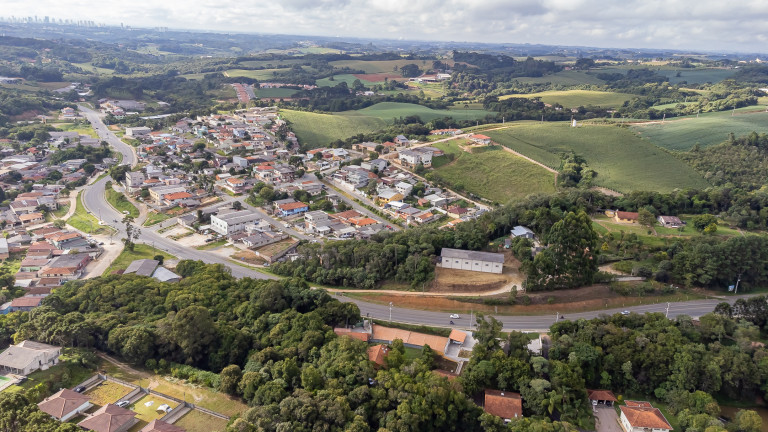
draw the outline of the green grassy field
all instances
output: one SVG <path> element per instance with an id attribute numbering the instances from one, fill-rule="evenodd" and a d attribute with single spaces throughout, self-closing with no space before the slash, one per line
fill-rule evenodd
<path id="1" fill-rule="evenodd" d="M 287 69 L 267 69 L 257 70 L 235 69 L 231 69 L 223 72 L 226 76 L 233 77 L 243 77 L 252 78 L 263 81 L 268 81 L 274 78 L 276 73 L 285 72 Z"/>
<path id="2" fill-rule="evenodd" d="M 669 120 L 662 123 L 635 124 L 632 129 L 642 136 L 649 139 L 653 144 L 672 150 L 688 151 L 697 143 L 704 147 L 715 145 L 727 140 L 729 133 L 733 133 L 737 136 L 747 135 L 753 131 L 760 133 L 768 133 L 768 114 L 764 107 L 754 106 L 736 110 L 736 116 L 730 111 L 700 114 L 699 118 L 692 116 Z"/>
<path id="3" fill-rule="evenodd" d="M 144 244 L 135 244 L 133 252 L 125 249 L 120 254 L 104 272 L 103 275 L 108 275 L 117 270 L 125 270 L 132 261 L 140 259 L 152 259 L 157 255 L 163 255 L 165 261 L 178 259 L 178 258 L 168 253 Z"/>
<path id="4" fill-rule="evenodd" d="M 344 82 L 350 87 L 358 78 L 351 74 L 341 74 L 333 76 L 333 80 L 330 80 L 330 77 L 320 79 L 316 80 L 316 85 L 320 87 L 333 87 L 337 85 L 342 82 Z M 366 81 L 360 80 L 365 85 L 375 84 Z"/>
<path id="5" fill-rule="evenodd" d="M 257 89 L 254 91 L 255 95 L 259 98 L 287 98 L 293 96 L 298 90 L 286 88 L 265 88 L 263 89 Z"/>
<path id="6" fill-rule="evenodd" d="M 640 66 L 618 67 L 600 69 L 599 72 L 608 73 L 621 73 L 626 74 L 629 69 L 634 69 L 649 68 L 658 74 L 666 76 L 671 84 L 678 84 L 682 82 L 686 82 L 690 84 L 697 84 L 710 82 L 714 84 L 730 77 L 737 71 L 733 69 L 726 69 L 704 68 L 694 69 L 676 68 L 668 66 L 638 65 Z"/>
<path id="7" fill-rule="evenodd" d="M 117 402 L 124 396 L 131 392 L 132 388 L 123 385 L 112 381 L 104 381 L 96 387 L 84 393 L 91 398 L 91 402 L 97 405 L 104 405 Z"/>
<path id="8" fill-rule="evenodd" d="M 636 135 L 630 130 L 614 126 L 588 125 L 572 129 L 567 122 L 519 122 L 506 129 L 483 132 L 495 141 L 555 169 L 560 169 L 560 153 L 572 151 L 585 158 L 589 166 L 598 173 L 593 184 L 624 192 L 635 190 L 648 190 L 667 192 L 676 188 L 693 187 L 707 187 L 707 182 L 688 165 Z"/>
<path id="9" fill-rule="evenodd" d="M 324 146 L 337 139 L 344 139 L 357 134 L 372 132 L 383 128 L 395 118 L 403 117 L 411 115 L 418 115 L 423 121 L 427 121 L 448 116 L 458 119 L 475 119 L 485 117 L 489 112 L 481 110 L 454 109 L 450 110 L 434 110 L 420 105 L 404 103 L 384 102 L 356 111 L 348 111 L 331 114 L 325 114 L 288 110 L 281 110 L 281 114 L 293 124 L 293 129 L 301 141 L 315 147 Z"/>
<path id="10" fill-rule="evenodd" d="M 88 214 L 83 205 L 81 199 L 82 192 L 79 192 L 76 201 L 76 208 L 74 213 L 66 222 L 71 226 L 83 232 L 90 234 L 108 234 L 113 231 L 109 226 L 100 226 L 97 218 L 90 214 Z"/>
<path id="11" fill-rule="evenodd" d="M 623 102 L 631 99 L 636 96 L 631 94 L 610 92 L 583 90 L 566 90 L 564 91 L 548 91 L 530 94 L 512 95 L 508 95 L 500 97 L 501 100 L 515 97 L 534 98 L 538 97 L 543 102 L 549 104 L 559 103 L 565 107 L 574 107 L 592 105 L 596 106 L 611 107 L 620 106 Z"/>
<path id="12" fill-rule="evenodd" d="M 547 83 L 569 85 L 592 84 L 604 84 L 604 81 L 597 78 L 593 72 L 588 73 L 585 71 L 567 70 L 569 71 L 562 71 L 551 75 L 547 75 L 540 77 L 519 77 L 514 79 L 522 83 L 538 84 Z"/>
<path id="13" fill-rule="evenodd" d="M 457 187 L 491 200 L 502 203 L 521 198 L 533 193 L 549 193 L 554 192 L 554 174 L 526 160 L 505 151 L 499 146 L 476 148 L 473 153 L 467 153 L 459 148 L 456 141 L 448 141 L 434 144 L 448 153 L 454 154 L 455 158 L 453 162 L 445 164 L 438 162 L 439 167 L 434 170 L 438 175 L 453 187 Z"/>
<path id="14" fill-rule="evenodd" d="M 367 61 L 361 60 L 343 60 L 333 61 L 328 64 L 332 65 L 335 68 L 341 68 L 346 67 L 357 70 L 361 70 L 367 73 L 392 73 L 399 74 L 399 68 L 408 64 L 415 64 L 422 70 L 431 68 L 433 62 L 422 60 L 409 60 L 403 59 L 401 60 Z M 451 60 L 443 60 L 451 66 L 455 63 Z M 395 66 L 397 66 L 397 70 L 395 70 Z"/>
<path id="15" fill-rule="evenodd" d="M 82 124 L 65 122 L 63 123 L 55 123 L 50 125 L 64 131 L 74 131 L 81 135 L 85 135 L 94 138 L 98 138 L 98 136 L 91 126 L 88 124 Z"/>
<path id="16" fill-rule="evenodd" d="M 247 60 L 239 62 L 238 64 L 246 68 L 258 68 L 256 67 L 274 68 L 278 66 L 282 66 L 288 68 L 295 64 L 305 63 L 307 61 L 303 59 L 274 59 L 272 60 Z"/>
<path id="17" fill-rule="evenodd" d="M 124 194 L 116 191 L 112 187 L 111 182 L 107 182 L 105 192 L 108 203 L 122 214 L 127 211 L 129 215 L 135 218 L 139 217 L 139 210 L 126 198 Z"/>
<path id="18" fill-rule="evenodd" d="M 148 213 L 146 220 L 145 220 L 142 226 L 150 226 L 168 219 L 171 217 L 164 213 L 159 213 L 152 211 Z"/>

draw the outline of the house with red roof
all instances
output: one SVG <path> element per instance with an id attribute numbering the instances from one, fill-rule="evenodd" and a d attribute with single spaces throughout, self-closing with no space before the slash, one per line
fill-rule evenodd
<path id="1" fill-rule="evenodd" d="M 309 206 L 302 202 L 294 202 L 290 203 L 282 204 L 278 205 L 278 209 L 281 216 L 285 217 L 306 212 L 309 210 Z"/>
<path id="2" fill-rule="evenodd" d="M 485 391 L 483 409 L 488 413 L 502 418 L 505 422 L 509 422 L 514 418 L 520 418 L 523 416 L 522 411 L 522 402 L 521 395 L 518 393 L 487 389 Z"/>

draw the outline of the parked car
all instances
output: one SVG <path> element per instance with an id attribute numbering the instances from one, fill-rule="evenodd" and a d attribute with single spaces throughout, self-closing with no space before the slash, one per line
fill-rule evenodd
<path id="1" fill-rule="evenodd" d="M 74 389 L 75 392 L 80 393 L 84 392 L 86 389 L 86 387 L 84 386 L 79 386 Z"/>
<path id="2" fill-rule="evenodd" d="M 116 403 L 117 406 L 123 408 L 131 404 L 130 403 L 128 400 L 121 400 Z"/>
<path id="3" fill-rule="evenodd" d="M 451 314 L 450 317 L 452 319 L 459 319 L 460 317 L 460 315 L 456 314 Z"/>
<path id="4" fill-rule="evenodd" d="M 128 215 L 129 213 L 129 211 L 125 210 L 123 211 L 122 212 L 122 213 Z"/>
<path id="5" fill-rule="evenodd" d="M 630 311 L 629 310 L 625 310 L 620 313 L 623 315 L 629 315 L 630 313 Z"/>

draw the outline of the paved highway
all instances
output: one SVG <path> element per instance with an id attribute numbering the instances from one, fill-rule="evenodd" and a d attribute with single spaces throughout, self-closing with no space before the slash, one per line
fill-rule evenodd
<path id="1" fill-rule="evenodd" d="M 470 329 L 475 320 L 469 314 L 462 314 L 459 319 L 451 319 L 448 312 L 435 312 L 402 308 L 395 303 L 391 309 L 391 320 L 395 322 L 440 327 L 456 327 Z M 556 321 L 556 311 L 548 315 L 515 316 L 487 314 L 492 315 L 503 323 L 503 328 L 507 330 L 546 330 Z M 726 300 L 699 300 L 686 302 L 670 303 L 668 317 L 673 318 L 680 315 L 686 315 L 697 317 L 713 311 L 715 306 L 721 302 L 726 301 L 732 304 L 737 298 L 730 298 Z M 626 310 L 637 313 L 656 312 L 666 313 L 667 303 L 656 304 L 579 313 L 568 313 L 565 319 L 571 320 L 584 319 L 592 319 L 604 314 L 614 314 Z M 363 316 L 386 321 L 390 319 L 390 306 L 366 302 L 343 296 L 336 296 L 342 302 L 352 302 L 358 305 Z M 450 325 L 450 321 L 454 321 L 454 325 Z"/>
<path id="2" fill-rule="evenodd" d="M 395 303 L 392 307 L 366 302 L 339 295 L 338 300 L 357 304 L 363 316 L 367 315 L 373 318 L 398 322 L 432 326 L 470 328 L 472 324 L 470 315 L 463 315 L 458 319 L 453 319 L 455 326 L 450 324 L 449 313 L 417 310 L 398 307 Z M 261 279 L 276 278 L 235 264 L 222 257 L 212 253 L 182 246 L 175 242 L 162 236 L 151 230 L 146 229 L 141 231 L 138 241 L 168 252 L 182 259 L 201 260 L 205 262 L 222 264 L 230 268 L 233 276 L 238 278 L 249 277 Z M 117 237 L 125 237 L 125 231 L 121 221 L 123 216 L 107 203 L 104 192 L 106 182 L 111 178 L 105 177 L 94 184 L 83 189 L 83 203 L 88 210 L 118 231 Z M 114 148 L 123 154 L 123 164 L 135 165 L 137 161 L 133 150 L 107 129 L 97 112 L 81 106 L 82 110 L 101 138 L 105 140 Z M 547 315 L 533 316 L 513 316 L 495 315 L 507 330 L 545 330 L 556 321 L 555 313 Z M 698 300 L 671 304 L 667 315 L 671 318 L 681 315 L 700 316 L 712 311 L 721 300 Z M 566 319 L 572 320 L 584 318 L 589 319 L 605 314 L 619 313 L 624 309 L 608 309 L 591 312 L 568 314 Z M 625 308 L 636 313 L 655 312 L 666 312 L 666 304 L 657 304 Z M 736 298 L 729 298 L 728 302 L 733 303 Z"/>

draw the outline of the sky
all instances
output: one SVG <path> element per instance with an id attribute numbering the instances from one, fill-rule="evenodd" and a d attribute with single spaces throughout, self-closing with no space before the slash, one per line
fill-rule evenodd
<path id="1" fill-rule="evenodd" d="M 32 16 L 90 20 L 99 23 L 140 27 L 162 26 L 171 28 L 258 33 L 420 40 L 508 43 L 533 43 L 561 45 L 627 48 L 662 48 L 686 50 L 768 52 L 768 1 L 760 0 L 573 0 L 281 0 L 159 0 L 2 0 L 1 16 Z"/>

